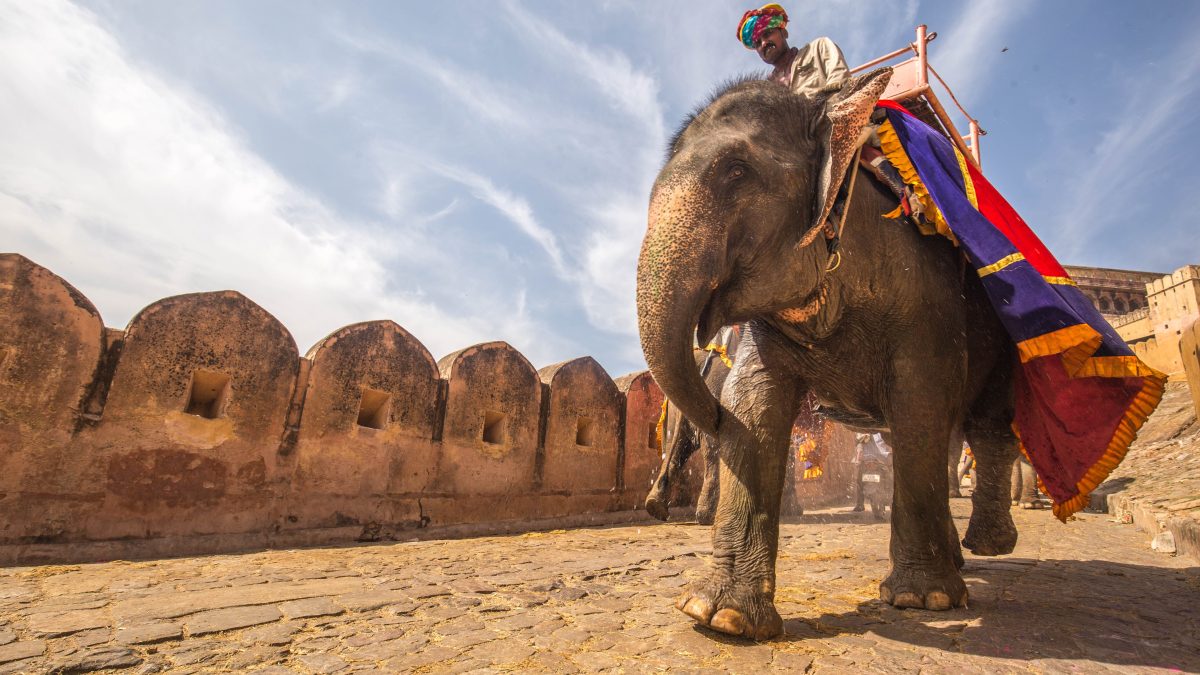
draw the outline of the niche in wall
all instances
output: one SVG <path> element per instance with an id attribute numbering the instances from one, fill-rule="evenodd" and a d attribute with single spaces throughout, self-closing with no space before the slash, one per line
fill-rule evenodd
<path id="1" fill-rule="evenodd" d="M 483 442 L 491 444 L 504 444 L 506 440 L 506 425 L 504 424 L 506 417 L 503 413 L 487 410 L 485 413 L 481 436 Z"/>
<path id="2" fill-rule="evenodd" d="M 390 419 L 391 395 L 385 392 L 364 387 L 361 391 L 361 396 L 357 424 L 359 426 L 375 429 L 385 429 Z"/>
<path id="3" fill-rule="evenodd" d="M 591 419 L 586 417 L 579 417 L 577 420 L 575 441 L 576 445 L 588 447 L 592 446 L 594 441 L 593 434 L 593 424 Z"/>
<path id="4" fill-rule="evenodd" d="M 208 419 L 217 419 L 224 416 L 228 403 L 231 389 L 229 376 L 218 372 L 203 370 L 195 370 L 193 375 L 188 402 L 185 408 L 185 413 Z"/>

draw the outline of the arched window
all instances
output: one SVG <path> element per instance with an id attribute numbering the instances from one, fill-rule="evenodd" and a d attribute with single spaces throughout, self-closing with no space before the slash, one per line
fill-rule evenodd
<path id="1" fill-rule="evenodd" d="M 1109 312 L 1111 309 L 1111 303 L 1107 297 L 1100 297 L 1098 303 L 1098 307 L 1101 312 Z"/>
<path id="2" fill-rule="evenodd" d="M 1128 311 L 1128 306 L 1126 302 L 1123 298 L 1116 298 L 1114 302 L 1114 308 L 1118 314 L 1123 314 Z"/>

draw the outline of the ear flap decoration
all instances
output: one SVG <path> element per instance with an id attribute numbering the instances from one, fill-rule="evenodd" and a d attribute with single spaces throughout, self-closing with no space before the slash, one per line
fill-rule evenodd
<path id="1" fill-rule="evenodd" d="M 884 67 L 848 81 L 839 92 L 827 99 L 824 110 L 825 122 L 819 126 L 828 135 L 824 140 L 824 153 L 816 190 L 817 200 L 813 228 L 823 225 L 832 207 L 851 161 L 862 142 L 862 129 L 868 122 L 875 105 L 889 82 L 892 72 L 891 67 Z"/>

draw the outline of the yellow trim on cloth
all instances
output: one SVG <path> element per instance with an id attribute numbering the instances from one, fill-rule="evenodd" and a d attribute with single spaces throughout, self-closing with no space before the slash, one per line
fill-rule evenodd
<path id="1" fill-rule="evenodd" d="M 948 238 L 957 246 L 958 242 L 943 215 L 939 210 L 904 150 L 895 131 L 890 122 L 885 122 L 876 129 L 881 142 L 881 147 L 886 157 L 897 170 L 906 184 L 912 186 L 916 196 L 924 208 L 926 222 L 916 223 L 921 234 L 929 235 L 940 234 Z M 897 217 L 899 213 L 894 211 L 886 217 Z"/>
<path id="2" fill-rule="evenodd" d="M 977 271 L 979 277 L 983 277 L 1001 270 L 1017 262 L 1025 260 L 1024 255 L 1019 252 L 1007 256 L 989 265 L 979 268 Z"/>
<path id="3" fill-rule="evenodd" d="M 1043 275 L 1043 279 L 1049 284 L 1077 286 L 1075 281 L 1068 277 L 1052 276 L 1047 276 Z"/>
<path id="4" fill-rule="evenodd" d="M 957 146 L 952 146 L 958 163 L 963 180 L 965 192 L 968 199 L 972 206 L 978 211 L 979 207 L 975 188 L 964 156 Z"/>
<path id="5" fill-rule="evenodd" d="M 1099 347 L 1103 337 L 1089 325 L 1081 323 L 1028 339 L 1017 343 L 1018 353 L 1022 364 L 1037 358 L 1061 354 L 1064 366 L 1073 378 Z"/>

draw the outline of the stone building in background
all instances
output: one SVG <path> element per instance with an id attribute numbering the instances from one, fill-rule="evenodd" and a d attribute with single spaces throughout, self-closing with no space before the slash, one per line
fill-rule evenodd
<path id="1" fill-rule="evenodd" d="M 1146 285 L 1148 306 L 1117 318 L 1112 322 L 1118 333 L 1147 364 L 1167 374 L 1174 380 L 1185 379 L 1185 368 L 1180 349 L 1181 338 L 1186 329 L 1200 318 L 1200 265 L 1187 265 L 1168 275 L 1164 275 Z"/>
<path id="2" fill-rule="evenodd" d="M 1180 351 L 1181 340 L 1188 327 L 1200 318 L 1200 265 L 1187 265 L 1169 274 L 1074 266 L 1063 266 L 1081 290 L 1145 363 L 1177 380 L 1185 379 L 1184 361 Z"/>
<path id="3" fill-rule="evenodd" d="M 1162 272 L 1148 272 L 1077 266 L 1064 266 L 1064 268 L 1083 293 L 1110 323 L 1116 317 L 1147 307 L 1147 285 L 1163 276 Z"/>

